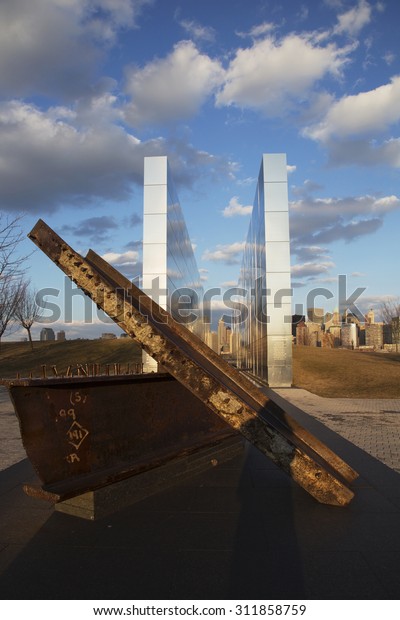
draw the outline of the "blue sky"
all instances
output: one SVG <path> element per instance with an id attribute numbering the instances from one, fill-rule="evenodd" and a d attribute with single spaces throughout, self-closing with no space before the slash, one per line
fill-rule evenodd
<path id="1" fill-rule="evenodd" d="M 229 286 L 236 282 L 262 153 L 286 152 L 288 161 L 294 302 L 305 305 L 308 290 L 326 286 L 336 295 L 337 274 L 347 274 L 349 294 L 357 287 L 367 288 L 360 299 L 362 308 L 377 307 L 384 296 L 399 296 L 399 260 L 397 254 L 400 217 L 400 61 L 398 35 L 399 1 L 333 0 L 303 1 L 239 0 L 1 0 L 0 9 L 0 207 L 4 215 L 24 212 L 23 227 L 27 233 L 40 216 L 77 250 L 93 248 L 130 276 L 140 273 L 143 156 L 168 155 L 205 287 Z M 63 275 L 38 251 L 31 257 L 29 275 L 35 288 L 64 289 Z M 89 335 L 104 331 L 104 326 L 83 326 L 83 302 L 74 299 L 73 322 L 66 327 L 69 335 Z M 28 240 L 20 250 L 26 252 L 32 245 Z"/>

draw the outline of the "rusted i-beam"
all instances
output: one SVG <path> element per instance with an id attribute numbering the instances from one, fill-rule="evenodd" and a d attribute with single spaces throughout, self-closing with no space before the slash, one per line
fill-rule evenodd
<path id="1" fill-rule="evenodd" d="M 219 371 L 219 375 L 223 377 L 224 385 L 231 388 L 235 392 L 256 410 L 261 409 L 264 414 L 268 416 L 268 420 L 290 440 L 300 447 L 311 451 L 323 464 L 346 481 L 351 482 L 358 477 L 358 473 L 353 469 L 336 454 L 305 429 L 291 416 L 269 398 L 251 381 L 243 374 L 225 362 L 222 357 L 212 350 L 198 337 L 182 325 L 173 321 L 175 335 L 180 337 L 181 342 L 188 343 L 192 348 L 192 359 L 204 367 L 206 361 L 207 365 L 212 367 L 213 372 Z M 114 287 L 124 289 L 129 295 L 132 286 L 131 282 L 124 276 L 92 250 L 89 250 L 86 259 L 92 267 L 96 268 L 112 282 Z M 153 313 L 152 301 L 142 299 L 140 306 L 140 310 L 147 319 Z M 132 293 L 134 297 L 134 289 Z"/>
<path id="2" fill-rule="evenodd" d="M 343 506 L 351 501 L 353 493 L 335 474 L 349 480 L 358 475 L 350 468 L 342 466 L 340 459 L 327 459 L 331 452 L 327 451 L 324 458 L 320 451 L 307 447 L 307 442 L 298 437 L 289 423 L 284 423 L 286 413 L 279 422 L 277 411 L 283 412 L 275 403 L 272 408 L 276 411 L 272 419 L 268 420 L 268 402 L 263 407 L 261 398 L 254 395 L 254 387 L 250 390 L 237 371 L 221 360 L 216 364 L 212 356 L 206 355 L 197 338 L 188 332 L 183 336 L 182 327 L 139 289 L 130 283 L 129 290 L 120 286 L 112 269 L 92 252 L 86 259 L 77 253 L 40 219 L 29 236 L 74 282 L 126 332 L 139 343 L 157 361 L 197 397 L 285 471 L 301 486 L 321 503 Z"/>

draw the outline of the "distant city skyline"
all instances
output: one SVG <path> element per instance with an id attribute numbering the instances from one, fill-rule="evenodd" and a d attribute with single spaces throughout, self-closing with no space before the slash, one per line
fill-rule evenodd
<path id="1" fill-rule="evenodd" d="M 318 288 L 332 290 L 332 301 L 317 297 L 314 305 L 334 311 L 338 295 L 338 275 L 345 275 L 348 295 L 358 288 L 366 289 L 360 297 L 361 311 L 377 310 L 384 297 L 399 297 L 397 248 L 400 225 L 399 169 L 400 165 L 400 60 L 398 38 L 400 7 L 398 1 L 334 0 L 281 2 L 273 0 L 165 1 L 157 0 L 86 0 L 78 3 L 67 0 L 3 0 L 0 7 L 0 208 L 4 215 L 24 212 L 24 234 L 40 216 L 82 254 L 91 247 L 131 278 L 140 275 L 143 201 L 143 160 L 146 155 L 168 155 L 205 289 L 232 287 L 236 284 L 256 186 L 261 153 L 287 153 L 289 185 L 293 303 L 307 308 L 307 293 Z M 59 269 L 37 251 L 29 259 L 29 276 L 35 289 L 58 289 L 60 307 L 64 307 L 64 285 Z M 84 321 L 84 305 L 76 294 L 72 323 L 61 317 L 59 327 L 75 338 L 105 332 L 101 321 L 89 326 Z M 34 249 L 28 239 L 20 249 L 24 254 Z M 222 294 L 213 301 L 215 309 L 222 306 Z"/>

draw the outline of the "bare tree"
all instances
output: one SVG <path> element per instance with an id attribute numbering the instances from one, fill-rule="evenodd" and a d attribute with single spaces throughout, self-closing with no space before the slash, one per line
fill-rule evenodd
<path id="1" fill-rule="evenodd" d="M 388 300 L 381 303 L 380 310 L 381 317 L 385 324 L 390 326 L 392 338 L 392 343 L 396 345 L 396 352 L 398 352 L 398 348 L 400 343 L 400 299 L 398 298 L 392 300 Z"/>
<path id="2" fill-rule="evenodd" d="M 1 339 L 4 333 L 15 318 L 15 312 L 21 292 L 22 284 L 21 280 L 10 276 L 0 275 L 0 346 L 1 344 Z"/>
<path id="3" fill-rule="evenodd" d="M 23 215 L 18 215 L 14 218 L 10 218 L 0 213 L 0 277 L 8 279 L 11 278 L 17 278 L 23 274 L 23 264 L 27 257 L 16 253 L 17 248 L 24 238 L 20 223 Z"/>
<path id="4" fill-rule="evenodd" d="M 39 320 L 39 319 L 43 314 L 43 309 L 37 304 L 36 300 L 37 292 L 30 288 L 30 283 L 24 280 L 21 284 L 20 290 L 17 298 L 14 311 L 14 317 L 21 326 L 27 330 L 31 350 L 33 350 L 33 342 L 31 332 L 32 325 Z"/>
<path id="5" fill-rule="evenodd" d="M 0 213 L 0 343 L 4 333 L 11 324 L 15 318 L 15 311 L 17 302 L 21 293 L 22 281 L 22 275 L 24 271 L 24 262 L 27 257 L 17 253 L 17 249 L 24 237 L 20 226 L 21 214 L 11 218 Z"/>

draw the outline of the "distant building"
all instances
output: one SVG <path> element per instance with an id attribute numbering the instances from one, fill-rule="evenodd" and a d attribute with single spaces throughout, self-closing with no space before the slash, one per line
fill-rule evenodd
<path id="1" fill-rule="evenodd" d="M 329 332 L 325 331 L 322 331 L 320 335 L 320 346 L 323 348 L 334 348 L 335 346 L 335 338 L 333 334 Z"/>
<path id="2" fill-rule="evenodd" d="M 391 324 L 384 324 L 383 327 L 383 341 L 384 345 L 386 344 L 390 344 L 390 345 L 395 343 L 394 336 L 395 334 L 392 329 L 393 322 L 393 320 Z"/>
<path id="3" fill-rule="evenodd" d="M 341 329 L 340 325 L 333 324 L 329 329 L 329 334 L 332 336 L 333 340 L 333 347 L 339 347 L 341 343 Z"/>
<path id="4" fill-rule="evenodd" d="M 303 315 L 297 314 L 293 314 L 292 317 L 292 337 L 296 338 L 297 326 L 300 323 L 305 322 L 305 316 Z"/>
<path id="5" fill-rule="evenodd" d="M 65 331 L 63 330 L 61 330 L 57 332 L 57 336 L 56 337 L 57 341 L 65 341 L 66 339 Z"/>
<path id="6" fill-rule="evenodd" d="M 341 319 L 340 314 L 336 309 L 332 314 L 326 317 L 325 324 L 325 330 L 331 330 L 331 328 L 340 328 L 342 323 Z"/>
<path id="7" fill-rule="evenodd" d="M 322 323 L 309 321 L 305 323 L 307 330 L 307 337 L 309 346 L 313 346 L 317 347 L 321 345 Z"/>
<path id="8" fill-rule="evenodd" d="M 342 347 L 346 348 L 353 349 L 358 347 L 358 333 L 357 326 L 355 322 L 347 322 L 342 325 L 341 334 L 341 341 Z"/>
<path id="9" fill-rule="evenodd" d="M 366 346 L 371 346 L 377 349 L 381 349 L 383 346 L 383 325 L 378 323 L 372 324 L 365 324 L 365 342 Z"/>
<path id="10" fill-rule="evenodd" d="M 340 326 L 342 322 L 341 319 L 341 317 L 339 311 L 335 310 L 333 313 L 332 318 L 332 325 L 336 326 Z"/>
<path id="11" fill-rule="evenodd" d="M 53 329 L 51 328 L 42 328 L 41 332 L 40 333 L 40 341 L 55 341 L 55 334 Z"/>
<path id="12" fill-rule="evenodd" d="M 296 336 L 295 334 L 296 340 L 296 345 L 303 346 L 309 345 L 308 344 L 308 336 L 307 329 L 305 321 L 300 321 L 296 323 Z"/>
<path id="13" fill-rule="evenodd" d="M 238 352 L 240 343 L 239 340 L 240 336 L 239 332 L 236 332 L 230 329 L 229 340 L 230 351 L 233 356 L 236 356 Z"/>
<path id="14" fill-rule="evenodd" d="M 360 325 L 360 321 L 358 317 L 354 314 L 351 312 L 347 310 L 345 314 L 345 320 L 344 322 L 348 324 L 354 324 L 358 326 Z"/>
<path id="15" fill-rule="evenodd" d="M 216 332 L 210 331 L 205 333 L 205 341 L 208 346 L 214 351 L 218 354 L 220 352 L 218 348 L 218 335 Z"/>
<path id="16" fill-rule="evenodd" d="M 218 323 L 218 352 L 219 352 L 223 351 L 227 344 L 227 328 L 224 321 L 221 318 Z"/>
<path id="17" fill-rule="evenodd" d="M 112 333 L 102 333 L 101 335 L 101 339 L 104 340 L 110 340 L 115 339 L 117 338 L 116 334 Z"/>
<path id="18" fill-rule="evenodd" d="M 323 333 L 322 329 L 322 325 L 319 323 L 308 321 L 299 321 L 296 326 L 296 344 L 302 346 L 312 346 L 317 347 L 321 346 L 322 339 Z"/>
<path id="19" fill-rule="evenodd" d="M 366 314 L 365 319 L 365 323 L 368 324 L 374 324 L 375 322 L 375 314 L 373 310 L 374 309 L 370 309 L 368 313 Z"/>
<path id="20" fill-rule="evenodd" d="M 323 324 L 325 321 L 325 316 L 324 309 L 322 308 L 308 308 L 307 311 L 307 315 L 308 321 L 314 323 Z"/>

